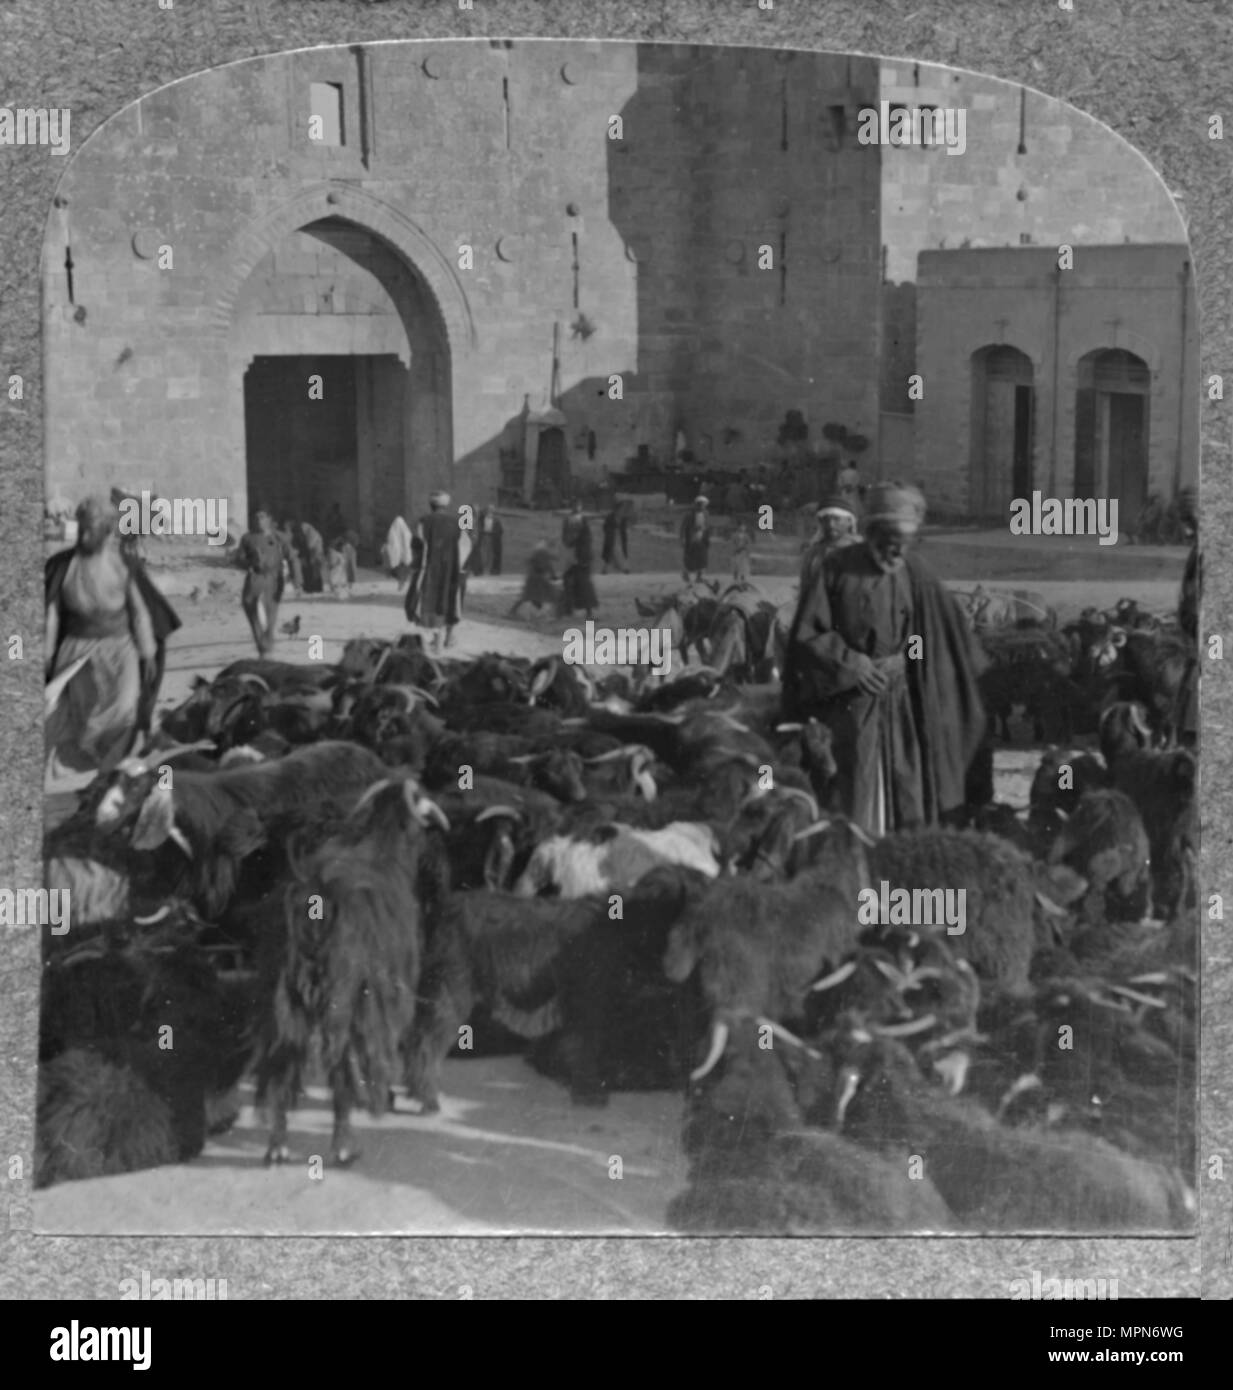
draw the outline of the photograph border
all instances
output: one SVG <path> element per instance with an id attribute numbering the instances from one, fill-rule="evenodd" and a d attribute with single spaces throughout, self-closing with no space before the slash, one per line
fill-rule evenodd
<path id="1" fill-rule="evenodd" d="M 451 0 L 187 0 L 163 10 L 157 0 L 16 0 L 6 8 L 3 67 L 20 78 L 3 93 L 6 104 L 71 109 L 73 146 L 65 159 L 42 147 L 0 149 L 0 187 L 5 214 L 0 236 L 0 413 L 0 562 L 7 659 L 0 663 L 0 858 L 7 887 L 42 883 L 41 831 L 44 436 L 40 254 L 58 180 L 93 130 L 122 108 L 159 87 L 224 63 L 294 49 L 395 39 L 508 38 L 602 39 L 811 49 L 955 66 L 1023 85 L 1080 107 L 1138 147 L 1163 177 L 1187 217 L 1200 314 L 1200 528 L 1206 581 L 1199 639 L 1221 630 L 1233 569 L 1219 545 L 1233 515 L 1233 404 L 1208 399 L 1208 380 L 1219 373 L 1233 394 L 1233 178 L 1228 143 L 1208 138 L 1212 114 L 1233 122 L 1219 32 L 1228 10 L 1217 0 L 1138 0 L 1130 15 L 1114 0 L 963 0 L 808 0 L 620 0 L 476 0 L 468 11 Z M 1210 894 L 1224 891 L 1216 865 L 1231 834 L 1229 752 L 1215 736 L 1233 717 L 1224 662 L 1203 658 L 1201 804 L 1202 1026 L 1199 1163 L 1200 1236 L 1141 1239 L 607 1237 L 55 1237 L 32 1234 L 32 1151 L 40 945 L 36 932 L 4 927 L 0 1031 L 0 1298 L 115 1299 L 133 1276 L 226 1278 L 230 1298 L 593 1298 L 1010 1297 L 1013 1281 L 1041 1274 L 1117 1278 L 1120 1297 L 1233 1296 L 1233 1181 L 1208 1178 L 1211 1157 L 1233 1162 L 1233 1123 L 1226 1084 L 1233 1069 L 1233 990 L 1228 929 L 1206 917 Z M 23 660 L 8 656 L 10 635 L 22 635 Z M 22 377 L 22 399 L 8 399 L 8 379 Z M 13 1156 L 24 1158 L 24 1178 L 8 1178 Z"/>

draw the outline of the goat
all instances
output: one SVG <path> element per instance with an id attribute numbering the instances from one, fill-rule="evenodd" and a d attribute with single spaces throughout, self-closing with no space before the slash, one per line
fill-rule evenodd
<path id="1" fill-rule="evenodd" d="M 1050 895 L 1042 873 L 1027 856 L 996 836 L 970 831 L 929 829 L 897 832 L 882 839 L 868 853 L 869 870 L 874 881 L 887 881 L 893 890 L 965 890 L 966 926 L 964 932 L 948 936 L 948 943 L 971 963 L 978 975 L 1004 989 L 1022 994 L 1027 993 L 1031 957 L 1038 943 L 1038 909 Z"/>
<path id="2" fill-rule="evenodd" d="M 784 883 L 760 884 L 746 877 L 728 878 L 707 888 L 689 902 L 670 932 L 662 966 L 667 979 L 682 984 L 697 970 L 702 993 L 712 1017 L 712 1033 L 708 1055 L 693 1075 L 696 1080 L 711 1071 L 723 1053 L 734 1020 L 751 1017 L 775 1025 L 791 1025 L 803 1016 L 811 984 L 829 967 L 834 969 L 857 944 L 860 933 L 856 900 L 831 889 L 824 874 L 808 872 Z"/>
<path id="3" fill-rule="evenodd" d="M 534 1040 L 558 1027 L 556 966 L 564 949 L 587 929 L 602 906 L 588 898 L 569 900 L 518 899 L 502 893 L 477 891 L 452 893 L 427 943 L 420 978 L 418 1007 L 405 1051 L 407 1092 L 429 1113 L 439 1109 L 441 1065 L 458 1040 L 460 1027 L 479 1009 L 517 1036 Z"/>
<path id="4" fill-rule="evenodd" d="M 1147 833 L 1133 802 L 1121 792 L 1105 789 L 1084 793 L 1050 849 L 1049 862 L 1067 864 L 1085 877 L 1089 884 L 1085 915 L 1088 921 L 1138 921 L 1145 915 L 1150 893 L 1150 848 Z"/>
<path id="5" fill-rule="evenodd" d="M 605 1105 L 611 1090 L 675 1088 L 684 1083 L 706 1023 L 695 987 L 670 983 L 664 978 L 661 963 L 670 930 L 688 900 L 708 880 L 695 870 L 668 865 L 648 873 L 623 899 L 620 920 L 613 920 L 602 901 L 583 932 L 568 941 L 555 964 L 561 1032 L 536 1049 L 536 1064 L 567 1080 L 575 1104 Z"/>
<path id="6" fill-rule="evenodd" d="M 523 898 L 553 890 L 565 898 L 629 890 L 655 866 L 674 863 L 695 869 L 711 878 L 719 874 L 717 835 L 708 825 L 675 821 L 659 830 L 641 830 L 622 824 L 603 824 L 583 836 L 555 835 L 537 845 L 512 891 Z"/>
<path id="7" fill-rule="evenodd" d="M 1073 1233 L 1076 1229 L 1143 1234 L 1184 1229 L 1193 1224 L 1194 1198 L 1174 1173 L 1126 1155 L 1108 1143 L 1081 1133 L 1047 1133 L 1005 1128 L 976 1103 L 943 1096 L 925 1083 L 910 1052 L 895 1040 L 857 1029 L 845 1033 L 836 1044 L 837 1095 L 835 1115 L 845 1134 L 894 1161 L 915 1153 L 923 1157 L 925 1172 L 960 1222 L 969 1229 L 1033 1234 Z"/>
<path id="8" fill-rule="evenodd" d="M 241 1076 L 249 1054 L 249 1023 L 253 1001 L 245 986 L 225 986 L 207 955 L 185 936 L 179 921 L 169 929 L 118 947 L 103 936 L 49 961 L 44 971 L 40 1017 L 39 1055 L 47 1074 L 39 1109 L 48 1180 L 92 1172 L 129 1171 L 139 1154 L 158 1162 L 187 1161 L 200 1153 L 206 1138 L 206 1101 L 229 1090 Z M 99 1152 L 71 1154 L 75 1141 L 99 1144 Z M 86 1088 L 92 1081 L 105 1088 L 92 1096 Z M 107 1111 L 113 1101 L 124 1117 Z M 169 1035 L 174 1046 L 160 1046 Z"/>
<path id="9" fill-rule="evenodd" d="M 1143 749 L 1118 756 L 1110 766 L 1111 786 L 1127 795 L 1141 814 L 1150 846 L 1153 909 L 1167 918 L 1180 910 L 1193 905 L 1195 866 L 1198 846 L 1197 793 L 1197 763 L 1193 752 L 1183 749 L 1157 750 Z"/>
<path id="10" fill-rule="evenodd" d="M 296 868 L 284 894 L 285 944 L 273 989 L 273 1004 L 264 1026 L 257 1070 L 258 1098 L 271 1104 L 272 1122 L 266 1164 L 292 1161 L 287 1142 L 287 1113 L 300 1093 L 311 1042 L 317 1037 L 333 1098 L 332 1162 L 345 1167 L 358 1158 L 349 1119 L 353 1103 L 365 1093 L 373 1115 L 383 1114 L 398 1070 L 402 1044 L 414 1020 L 422 952 L 420 888 L 425 825 L 430 818 L 445 825 L 445 818 L 412 781 L 376 783 L 354 807 L 345 825 Z"/>
<path id="11" fill-rule="evenodd" d="M 351 743 L 325 742 L 297 750 L 276 761 L 241 765 L 206 774 L 180 771 L 165 785 L 158 768 L 139 758 L 121 762 L 98 803 L 94 822 L 106 837 L 128 830 L 128 847 L 138 852 L 155 850 L 171 839 L 189 859 L 193 899 L 208 918 L 221 912 L 235 892 L 242 861 L 269 842 L 279 842 L 298 827 L 344 813 L 366 789 L 385 775 L 386 767 L 374 754 Z"/>
<path id="12" fill-rule="evenodd" d="M 675 1229 L 698 1232 L 794 1235 L 951 1230 L 956 1222 L 931 1182 L 910 1177 L 902 1167 L 885 1161 L 832 1132 L 806 1128 L 785 1056 L 793 1051 L 747 1021 L 733 1030 L 732 1046 L 717 1070 L 690 1088 L 683 1143 L 690 1160 L 689 1187 L 670 1202 L 667 1222 Z"/>

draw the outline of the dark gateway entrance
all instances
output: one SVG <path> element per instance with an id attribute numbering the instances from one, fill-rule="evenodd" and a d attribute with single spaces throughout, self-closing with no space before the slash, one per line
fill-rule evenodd
<path id="1" fill-rule="evenodd" d="M 263 504 L 272 507 L 277 519 L 307 521 L 325 534 L 327 518 L 336 504 L 348 527 L 369 536 L 382 536 L 391 519 L 404 511 L 404 427 L 407 372 L 396 356 L 295 356 L 256 356 L 244 376 L 244 396 L 248 494 L 252 511 Z M 310 398 L 310 381 L 320 377 L 320 399 Z"/>

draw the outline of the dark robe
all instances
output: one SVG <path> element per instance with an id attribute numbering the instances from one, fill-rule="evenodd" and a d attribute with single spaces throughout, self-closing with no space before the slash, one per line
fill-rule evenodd
<path id="1" fill-rule="evenodd" d="M 527 571 L 519 603 L 529 602 L 538 608 L 560 599 L 556 582 L 557 578 L 554 559 L 547 550 L 534 550 L 527 561 Z"/>
<path id="2" fill-rule="evenodd" d="M 567 614 L 578 610 L 593 611 L 598 608 L 598 599 L 592 576 L 593 562 L 593 543 L 589 523 L 583 518 L 575 518 L 571 530 L 572 536 L 571 547 L 574 553 L 574 562 L 566 570 L 563 579 L 562 613 Z"/>
<path id="3" fill-rule="evenodd" d="M 709 564 L 709 541 L 710 531 L 708 513 L 695 510 L 683 519 L 681 530 L 681 537 L 683 545 L 683 570 L 688 573 L 701 573 Z"/>
<path id="4" fill-rule="evenodd" d="M 297 543 L 300 550 L 303 581 L 303 593 L 314 594 L 323 592 L 324 586 L 323 570 L 324 566 L 325 549 L 321 534 L 309 523 L 301 523 L 298 527 Z"/>
<path id="5" fill-rule="evenodd" d="M 460 621 L 462 601 L 462 566 L 460 552 L 461 533 L 457 514 L 441 511 L 427 514 L 421 518 L 413 538 L 412 576 L 405 603 L 407 620 L 427 628 L 452 627 Z"/>
<path id="6" fill-rule="evenodd" d="M 503 526 L 499 517 L 485 510 L 481 512 L 468 567 L 473 574 L 480 576 L 485 574 L 500 575 L 502 566 Z"/>
<path id="7" fill-rule="evenodd" d="M 872 833 L 935 823 L 964 804 L 966 773 L 983 739 L 985 719 L 976 679 L 985 661 L 970 637 L 954 600 L 914 554 L 893 574 L 882 574 L 863 543 L 831 551 L 802 597 L 789 634 L 783 694 L 783 717 L 794 721 L 814 715 L 832 729 L 842 797 L 853 819 Z M 881 696 L 863 694 L 857 684 L 864 657 L 878 662 L 904 653 L 911 636 L 923 639 L 920 659 L 907 658 L 900 673 L 889 672 L 889 686 Z"/>

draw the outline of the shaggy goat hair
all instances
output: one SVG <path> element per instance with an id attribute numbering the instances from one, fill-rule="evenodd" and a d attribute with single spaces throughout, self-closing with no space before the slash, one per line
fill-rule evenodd
<path id="1" fill-rule="evenodd" d="M 948 936 L 948 944 L 969 961 L 979 976 L 1011 992 L 1027 993 L 1030 961 L 1037 944 L 1038 899 L 1042 881 L 1042 871 L 1024 854 L 996 836 L 970 831 L 930 829 L 897 832 L 884 838 L 868 851 L 869 869 L 874 882 L 887 881 L 892 890 L 966 890 L 966 930 Z"/>
<path id="2" fill-rule="evenodd" d="M 113 1063 L 96 1051 L 73 1048 L 41 1067 L 38 1080 L 34 1186 L 39 1189 L 60 1182 L 131 1172 L 177 1162 L 181 1156 L 170 1109 L 131 1066 Z"/>
<path id="3" fill-rule="evenodd" d="M 883 1160 L 831 1132 L 806 1127 L 800 1109 L 800 1053 L 748 1020 L 734 1028 L 731 1046 L 716 1071 L 690 1088 L 682 1145 L 690 1158 L 689 1186 L 669 1203 L 668 1222 L 674 1229 L 698 1232 L 796 1235 L 951 1230 L 956 1222 L 929 1180 L 910 1178 L 903 1167 Z M 828 1090 L 829 1074 L 823 1059 L 812 1064 L 811 1081 L 815 1089 Z"/>
<path id="4" fill-rule="evenodd" d="M 400 1070 L 400 1047 L 414 1020 L 422 952 L 421 859 L 425 845 L 424 819 L 441 815 L 411 781 L 378 783 L 359 801 L 344 826 L 296 868 L 284 894 L 285 950 L 263 1035 L 257 1072 L 259 1099 L 269 1100 L 274 1118 L 266 1162 L 288 1162 L 287 1113 L 300 1094 L 312 1041 L 319 1040 L 323 1066 L 334 1097 L 333 1161 L 343 1166 L 357 1157 L 349 1121 L 352 1104 L 365 1095 L 372 1114 L 382 1114 Z"/>
<path id="5" fill-rule="evenodd" d="M 1071 1234 L 1085 1230 L 1145 1234 L 1186 1229 L 1193 1223 L 1194 1197 L 1173 1172 L 1127 1155 L 1110 1144 L 1086 1134 L 1006 1128 L 976 1103 L 944 1096 L 922 1079 L 911 1053 L 898 1042 L 856 1030 L 842 1035 L 836 1042 L 836 1117 L 845 1134 L 897 1164 L 916 1154 L 923 1159 L 924 1171 L 965 1228 L 988 1232 Z"/>
<path id="6" fill-rule="evenodd" d="M 345 812 L 388 769 L 370 752 L 350 743 L 326 742 L 296 750 L 278 761 L 239 765 L 208 774 L 172 771 L 172 785 L 162 786 L 158 767 L 136 759 L 121 764 L 94 813 L 98 828 L 111 837 L 133 825 L 126 838 L 135 852 L 156 850 L 171 839 L 189 856 L 193 899 L 208 918 L 221 912 L 234 894 L 242 861 L 270 841 L 277 843 L 296 830 Z"/>
<path id="7" fill-rule="evenodd" d="M 674 1089 L 684 1084 L 706 1025 L 695 981 L 677 985 L 666 980 L 661 965 L 670 930 L 690 898 L 709 882 L 702 874 L 679 866 L 664 866 L 646 875 L 635 888 L 621 897 L 620 916 L 602 899 L 583 932 L 566 943 L 555 965 L 561 1031 L 536 1048 L 535 1065 L 567 1082 L 576 1104 L 604 1105 L 611 1090 Z"/>
<path id="8" fill-rule="evenodd" d="M 1147 833 L 1134 803 L 1123 793 L 1112 790 L 1094 790 L 1084 794 L 1061 829 L 1048 855 L 1051 863 L 1065 863 L 1088 879 L 1089 888 L 1081 910 L 1086 922 L 1118 921 L 1137 922 L 1146 914 L 1150 892 L 1150 848 Z"/>
<path id="9" fill-rule="evenodd" d="M 520 1038 L 535 1039 L 558 1026 L 556 969 L 562 953 L 605 907 L 594 899 L 565 900 L 519 899 L 500 893 L 475 891 L 451 893 L 427 942 L 420 976 L 416 1016 L 405 1048 L 407 1093 L 420 1101 L 425 1112 L 438 1110 L 442 1062 L 459 1040 L 459 1029 L 479 1011 Z"/>
<path id="10" fill-rule="evenodd" d="M 39 1057 L 44 1066 L 68 1052 L 87 1052 L 136 1075 L 169 1115 L 175 1150 L 173 1157 L 185 1162 L 199 1153 L 205 1141 L 207 1100 L 230 1089 L 239 1080 L 250 1054 L 253 998 L 247 984 L 222 982 L 205 952 L 180 938 L 178 922 L 170 934 L 138 938 L 120 949 L 99 938 L 48 964 L 43 974 Z M 68 1067 L 64 1083 L 83 1073 Z M 91 1122 L 106 1132 L 102 1118 Z M 136 1087 L 128 1087 L 129 1095 L 140 1096 Z"/>
<path id="11" fill-rule="evenodd" d="M 1198 850 L 1197 787 L 1197 763 L 1193 752 L 1184 749 L 1158 750 L 1143 749 L 1123 754 L 1115 760 L 1110 769 L 1112 785 L 1132 799 L 1142 816 L 1150 847 L 1153 903 L 1156 913 L 1167 919 L 1182 909 L 1193 906 L 1195 862 Z"/>
<path id="12" fill-rule="evenodd" d="M 705 1075 L 721 1056 L 733 1023 L 745 1017 L 791 1026 L 804 1017 L 812 983 L 841 963 L 857 945 L 862 929 L 858 922 L 856 900 L 832 889 L 825 874 L 809 872 L 783 883 L 763 884 L 746 877 L 725 878 L 692 898 L 671 930 L 662 965 L 668 980 L 682 984 L 697 970 L 701 992 L 712 1019 L 712 1038 L 707 1057 L 694 1076 Z"/>

